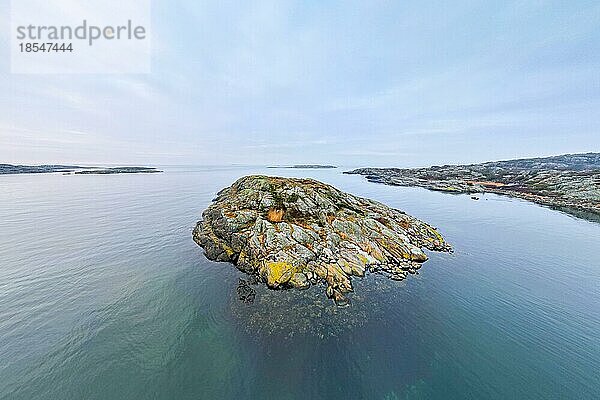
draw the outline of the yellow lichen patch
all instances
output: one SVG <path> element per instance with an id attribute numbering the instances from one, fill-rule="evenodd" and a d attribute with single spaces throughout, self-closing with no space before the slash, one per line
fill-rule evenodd
<path id="1" fill-rule="evenodd" d="M 470 185 L 475 185 L 473 184 L 479 185 L 490 188 L 497 188 L 502 187 L 507 185 L 505 183 L 489 181 L 466 181 L 466 183 Z"/>
<path id="2" fill-rule="evenodd" d="M 444 243 L 444 239 L 443 238 L 439 233 L 439 232 L 436 231 L 438 230 L 432 229 L 432 231 L 437 238 L 440 243 Z"/>
<path id="3" fill-rule="evenodd" d="M 271 222 L 281 222 L 283 218 L 284 212 L 284 211 L 285 210 L 272 208 L 268 211 L 267 215 L 267 219 Z"/>
<path id="4" fill-rule="evenodd" d="M 337 263 L 345 274 L 350 275 L 352 272 L 352 267 L 351 263 L 346 260 L 340 259 Z"/>
<path id="5" fill-rule="evenodd" d="M 234 256 L 235 252 L 227 243 L 217 237 L 211 229 L 209 236 L 213 242 L 218 244 L 219 246 L 227 255 L 229 257 Z"/>
<path id="6" fill-rule="evenodd" d="M 288 282 L 292 277 L 294 273 L 298 272 L 296 267 L 294 267 L 291 263 L 285 262 L 267 262 L 265 268 L 266 266 L 267 283 L 269 287 L 276 288 Z"/>
<path id="7" fill-rule="evenodd" d="M 374 244 L 368 246 L 368 250 L 366 250 L 366 252 L 380 262 L 382 262 L 386 261 L 386 258 L 382 252 L 379 247 Z"/>
<path id="8" fill-rule="evenodd" d="M 427 255 L 421 252 L 422 253 L 412 253 L 410 256 L 410 260 L 419 262 L 423 262 L 427 261 L 428 258 Z"/>
<path id="9" fill-rule="evenodd" d="M 315 269 L 314 271 L 317 276 L 322 279 L 326 279 L 328 272 L 326 267 L 322 265 L 318 265 Z"/>
<path id="10" fill-rule="evenodd" d="M 236 254 L 234 250 L 230 247 L 227 245 L 223 244 L 222 246 L 228 256 L 231 257 L 235 254 Z"/>

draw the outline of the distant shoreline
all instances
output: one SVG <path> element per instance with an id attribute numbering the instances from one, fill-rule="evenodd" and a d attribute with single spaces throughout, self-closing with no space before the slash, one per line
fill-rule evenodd
<path id="1" fill-rule="evenodd" d="M 295 165 L 272 165 L 267 167 L 267 168 L 271 168 L 278 169 L 276 168 L 287 169 L 330 169 L 337 168 L 337 166 L 333 165 L 328 165 L 308 164 L 299 164 Z"/>
<path id="2" fill-rule="evenodd" d="M 53 173 L 74 174 L 121 174 L 144 173 L 153 173 L 164 172 L 152 167 L 142 167 L 138 166 L 128 167 L 98 167 L 67 165 L 38 165 L 34 166 L 24 165 L 0 164 L 0 175 L 31 174 Z"/>
<path id="3" fill-rule="evenodd" d="M 297 164 L 299 165 L 283 166 L 267 166 L 267 168 L 274 169 L 334 169 L 338 166 L 330 165 L 306 164 Z"/>
<path id="4" fill-rule="evenodd" d="M 343 173 L 362 175 L 370 182 L 396 186 L 412 186 L 425 188 L 429 190 L 458 194 L 494 193 L 523 199 L 539 204 L 562 210 L 572 215 L 582 218 L 580 211 L 600 215 L 600 153 L 586 153 L 582 154 L 570 154 L 541 158 L 535 158 L 488 162 L 479 164 L 434 166 L 425 168 L 361 168 Z M 477 196 L 472 199 L 478 200 Z"/>

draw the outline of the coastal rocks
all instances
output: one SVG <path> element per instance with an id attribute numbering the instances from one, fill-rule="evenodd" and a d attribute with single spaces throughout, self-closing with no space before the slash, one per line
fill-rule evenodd
<path id="1" fill-rule="evenodd" d="M 326 295 L 340 305 L 348 304 L 346 294 L 353 291 L 352 278 L 364 276 L 368 272 L 385 274 L 396 280 L 404 279 L 409 273 L 414 273 L 428 257 L 422 250 L 450 251 L 450 247 L 436 230 L 422 221 L 377 202 L 345 193 L 331 186 L 314 180 L 260 176 L 248 176 L 238 180 L 232 186 L 221 191 L 213 202 L 203 213 L 203 218 L 194 229 L 193 238 L 204 250 L 208 259 L 233 263 L 242 271 L 265 283 L 270 289 L 305 288 L 318 284 L 326 285 Z"/>
<path id="2" fill-rule="evenodd" d="M 574 215 L 582 217 L 581 211 L 600 216 L 600 153 L 586 153 L 584 154 L 569 154 L 550 157 L 500 161 L 466 165 L 448 165 L 406 169 L 392 168 L 363 168 L 343 173 L 364 175 L 369 182 L 398 186 L 413 186 L 422 187 L 430 190 L 456 194 L 494 193 L 523 199 L 546 206 L 561 209 Z M 479 200 L 478 196 L 472 196 L 472 200 Z"/>

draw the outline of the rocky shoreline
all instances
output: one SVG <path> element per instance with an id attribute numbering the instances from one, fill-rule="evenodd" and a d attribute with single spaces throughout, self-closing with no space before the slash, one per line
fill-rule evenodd
<path id="1" fill-rule="evenodd" d="M 34 166 L 24 165 L 0 164 L 0 175 L 7 174 L 21 174 L 44 173 L 55 173 L 59 172 L 66 173 L 72 172 L 79 169 L 84 169 L 89 167 L 74 166 L 72 165 L 40 165 Z"/>
<path id="2" fill-rule="evenodd" d="M 513 160 L 466 165 L 449 165 L 407 169 L 391 168 L 361 168 L 343 173 L 362 175 L 371 182 L 397 186 L 415 186 L 441 192 L 474 194 L 489 192 L 524 199 L 538 204 L 561 209 L 579 217 L 575 210 L 600 215 L 600 153 L 587 153 L 585 154 L 571 154 L 551 157 Z"/>
<path id="3" fill-rule="evenodd" d="M 28 174 L 51 173 L 63 173 L 64 175 L 77 174 L 120 174 L 143 173 L 157 173 L 161 171 L 153 167 L 141 167 L 137 166 L 117 167 L 101 167 L 85 166 L 63 165 L 39 165 L 35 166 L 23 165 L 0 164 L 0 175 Z"/>
<path id="4" fill-rule="evenodd" d="M 364 276 L 367 272 L 384 274 L 395 280 L 401 280 L 416 272 L 428 258 L 423 249 L 451 252 L 451 248 L 434 228 L 415 218 L 377 202 L 345 193 L 329 185 L 310 179 L 285 178 L 261 176 L 248 176 L 240 179 L 231 186 L 219 192 L 216 199 L 203 213 L 193 232 L 193 240 L 204 249 L 206 257 L 212 260 L 234 263 L 239 270 L 252 276 L 272 289 L 303 288 L 321 284 L 325 286 L 327 296 L 340 305 L 348 304 L 347 293 L 353 291 L 352 278 Z"/>

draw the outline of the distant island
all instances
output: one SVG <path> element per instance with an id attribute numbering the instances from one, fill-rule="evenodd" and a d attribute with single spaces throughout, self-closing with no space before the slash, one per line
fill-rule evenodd
<path id="1" fill-rule="evenodd" d="M 299 165 L 283 166 L 269 166 L 266 168 L 273 168 L 290 169 L 288 168 L 295 169 L 330 169 L 337 168 L 337 166 L 329 165 L 307 164 L 297 164 Z"/>
<path id="2" fill-rule="evenodd" d="M 72 173 L 79 174 L 113 174 L 136 173 L 150 173 L 163 172 L 151 167 L 113 167 L 109 168 L 99 167 L 80 166 L 68 165 L 39 165 L 35 166 L 4 164 L 0 164 L 0 174 L 21 174 L 44 173 L 61 173 L 68 174 Z"/>
<path id="3" fill-rule="evenodd" d="M 576 210 L 600 215 L 600 153 L 585 153 L 583 154 L 569 154 L 540 158 L 533 158 L 488 162 L 478 164 L 433 166 L 426 168 L 361 168 L 343 173 L 363 175 L 371 182 L 397 186 L 415 186 L 437 191 L 452 193 L 466 193 L 470 194 L 490 192 L 525 199 L 539 204 L 562 209 L 576 215 Z"/>
<path id="4" fill-rule="evenodd" d="M 89 167 L 74 166 L 72 165 L 39 165 L 35 166 L 21 165 L 4 164 L 0 164 L 0 174 L 22 174 L 41 173 L 72 172 L 79 169 L 84 169 Z"/>
<path id="5" fill-rule="evenodd" d="M 87 169 L 75 172 L 75 174 L 121 174 L 144 173 L 156 173 L 163 172 L 153 167 L 112 167 L 114 168 L 92 169 Z"/>

